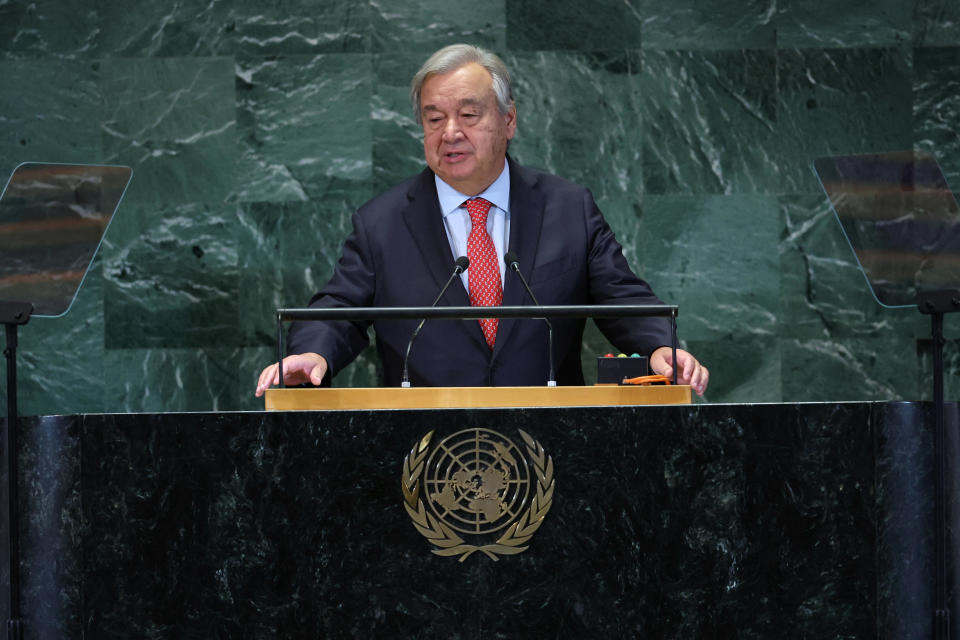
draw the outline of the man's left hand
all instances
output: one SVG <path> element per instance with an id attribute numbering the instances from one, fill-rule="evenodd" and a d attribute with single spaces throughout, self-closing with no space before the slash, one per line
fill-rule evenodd
<path id="1" fill-rule="evenodd" d="M 707 387 L 709 379 L 709 372 L 707 368 L 699 363 L 693 355 L 686 351 L 677 348 L 676 353 L 678 366 L 677 383 L 691 386 L 698 395 L 702 396 Z M 650 358 L 650 367 L 653 373 L 665 376 L 672 379 L 673 375 L 673 368 L 672 351 L 670 347 L 660 347 L 653 352 Z"/>

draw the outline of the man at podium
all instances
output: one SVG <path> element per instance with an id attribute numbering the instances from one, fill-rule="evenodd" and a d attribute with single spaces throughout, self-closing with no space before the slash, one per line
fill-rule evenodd
<path id="1" fill-rule="evenodd" d="M 411 96 L 416 117 L 422 125 L 426 169 L 364 204 L 353 216 L 353 230 L 344 243 L 342 255 L 329 282 L 310 300 L 311 307 L 430 306 L 457 267 L 468 266 L 438 300 L 438 306 L 519 306 L 533 303 L 518 275 L 504 265 L 505 255 L 515 261 L 541 305 L 662 304 L 648 285 L 631 271 L 619 244 L 587 189 L 550 174 L 518 165 L 506 152 L 518 126 L 508 70 L 496 55 L 471 45 L 446 46 L 431 56 L 413 78 Z M 546 384 L 549 366 L 547 330 L 542 319 L 432 320 L 425 325 L 407 362 L 413 386 L 525 386 Z M 366 324 L 354 322 L 295 322 L 290 329 L 283 378 L 288 384 L 321 383 L 352 361 L 368 344 Z M 647 355 L 652 372 L 672 377 L 671 328 L 665 318 L 633 318 L 595 321 L 606 337 L 623 352 Z M 379 320 L 373 324 L 386 386 L 400 385 L 405 352 L 417 320 Z M 583 385 L 580 357 L 584 319 L 553 319 L 556 378 L 559 385 Z M 703 395 L 710 373 L 689 352 L 677 350 L 678 382 Z M 280 382 L 276 362 L 261 371 L 255 395 Z"/>

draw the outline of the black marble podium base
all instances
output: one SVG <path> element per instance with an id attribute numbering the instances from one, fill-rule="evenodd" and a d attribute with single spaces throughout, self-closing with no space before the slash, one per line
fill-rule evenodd
<path id="1" fill-rule="evenodd" d="M 77 415 L 21 420 L 21 510 L 23 614 L 27 638 L 634 638 L 885 638 L 930 637 L 933 606 L 932 441 L 927 405 L 845 403 L 825 404 L 502 410 L 423 410 L 363 412 Z M 425 432 L 452 433 L 465 427 L 482 427 L 512 434 L 520 427 L 540 441 L 554 460 L 556 487 L 552 509 L 524 553 L 494 561 L 478 553 L 462 562 L 434 555 L 402 506 L 401 473 L 404 457 Z M 948 485 L 949 509 L 957 549 L 960 472 L 952 461 Z M 948 414 L 948 459 L 959 459 L 956 406 Z M 950 553 L 954 634 L 960 636 L 957 623 L 956 554 Z"/>

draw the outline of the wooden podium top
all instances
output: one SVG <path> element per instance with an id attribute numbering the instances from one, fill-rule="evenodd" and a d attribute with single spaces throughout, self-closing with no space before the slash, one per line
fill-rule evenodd
<path id="1" fill-rule="evenodd" d="M 603 385 L 599 386 L 531 387 L 448 387 L 318 388 L 268 389 L 265 394 L 265 409 L 270 411 L 398 409 L 419 408 L 501 408 L 687 404 L 691 403 L 691 387 L 686 385 L 640 386 Z"/>

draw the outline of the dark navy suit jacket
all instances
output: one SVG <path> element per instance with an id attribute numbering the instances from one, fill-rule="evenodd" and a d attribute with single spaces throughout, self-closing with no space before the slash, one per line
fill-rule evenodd
<path id="1" fill-rule="evenodd" d="M 519 166 L 510 159 L 510 236 L 508 249 L 517 253 L 521 270 L 541 305 L 661 304 L 647 284 L 631 272 L 619 245 L 588 190 L 556 176 Z M 345 242 L 342 256 L 330 281 L 312 299 L 309 306 L 430 306 L 452 272 L 455 259 L 445 232 L 432 171 L 427 169 L 364 204 L 353 216 L 353 231 Z M 493 352 L 488 347 L 476 320 L 428 320 L 413 346 L 408 367 L 413 386 L 520 386 L 545 384 L 548 377 L 548 343 L 545 322 L 537 319 L 501 319 Z M 333 374 L 345 367 L 368 343 L 365 324 L 343 322 L 295 322 L 290 328 L 288 344 L 289 353 L 317 352 L 326 358 Z M 671 342 L 670 322 L 663 318 L 596 321 L 603 334 L 621 351 L 647 354 Z M 584 319 L 553 319 L 556 378 L 560 385 L 584 384 L 580 356 Z M 405 348 L 418 320 L 375 321 L 374 326 L 386 386 L 400 385 Z M 516 275 L 508 270 L 504 275 L 503 306 L 533 304 Z M 458 277 L 451 285 L 437 306 L 470 306 L 468 294 Z"/>

